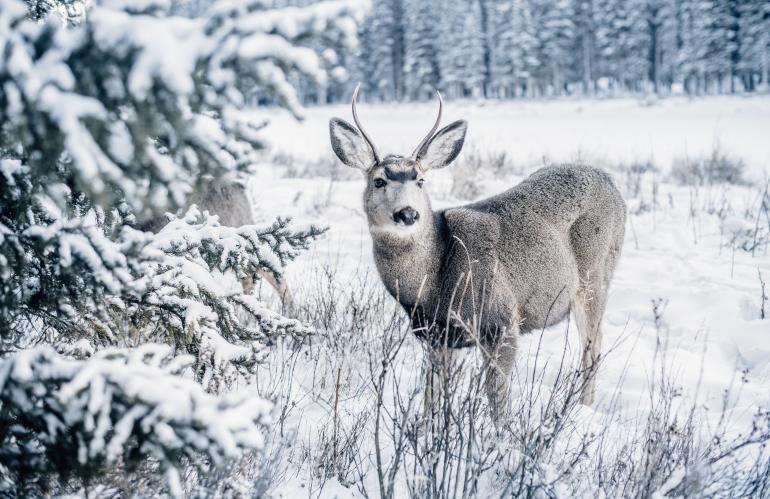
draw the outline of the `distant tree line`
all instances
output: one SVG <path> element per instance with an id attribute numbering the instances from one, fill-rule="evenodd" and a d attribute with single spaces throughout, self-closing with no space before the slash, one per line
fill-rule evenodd
<path id="1" fill-rule="evenodd" d="M 369 0 L 371 6 L 364 24 L 358 27 L 359 45 L 355 51 L 318 40 L 311 41 L 312 48 L 324 54 L 330 77 L 321 87 L 298 76 L 293 82 L 303 102 L 314 103 L 348 101 L 356 82 L 363 82 L 363 100 L 408 101 L 429 99 L 437 88 L 448 98 L 496 98 L 545 97 L 569 95 L 684 94 L 694 95 L 770 91 L 770 0 Z M 197 18 L 213 0 L 171 0 L 174 12 Z M 308 6 L 322 0 L 273 0 L 277 6 Z M 269 103 L 269 96 L 258 92 L 254 97 L 259 102 Z"/>
<path id="2" fill-rule="evenodd" d="M 347 83 L 329 86 L 328 100 L 347 99 L 353 82 L 362 80 L 367 99 L 392 101 L 428 99 L 437 88 L 450 98 L 470 97 L 505 98 L 571 95 L 608 95 L 628 93 L 703 94 L 767 91 L 770 68 L 770 0 L 372 0 L 371 10 L 359 33 L 359 49 L 348 65 L 351 78 Z"/>

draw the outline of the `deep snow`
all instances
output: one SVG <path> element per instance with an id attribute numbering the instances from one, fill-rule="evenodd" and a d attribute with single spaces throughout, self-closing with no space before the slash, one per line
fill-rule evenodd
<path id="1" fill-rule="evenodd" d="M 612 284 L 604 325 L 603 351 L 608 355 L 597 380 L 597 405 L 581 409 L 578 418 L 588 425 L 607 412 L 632 416 L 642 414 L 650 404 L 649 395 L 662 367 L 681 390 L 683 404 L 700 403 L 706 407 L 709 421 L 715 423 L 720 418 L 726 389 L 730 392 L 726 411 L 736 432 L 747 426 L 756 408 L 770 403 L 770 319 L 760 319 L 761 300 L 759 274 L 770 284 L 770 257 L 766 243 L 752 254 L 729 244 L 735 230 L 753 227 L 765 185 L 761 175 L 770 169 L 770 98 L 721 97 L 699 100 L 671 99 L 647 105 L 633 100 L 597 101 L 446 103 L 444 124 L 461 117 L 470 120 L 469 145 L 484 150 L 507 149 L 521 173 L 527 174 L 545 162 L 598 157 L 608 166 L 624 160 L 653 158 L 663 171 L 645 177 L 639 198 L 628 198 L 629 213 L 624 250 Z M 253 179 L 256 205 L 264 212 L 290 213 L 327 224 L 330 232 L 288 270 L 288 283 L 301 297 L 314 267 L 325 264 L 334 269 L 341 283 L 368 270 L 370 279 L 377 279 L 371 257 L 371 245 L 361 204 L 363 180 L 331 180 L 331 172 L 308 178 L 284 178 L 278 170 L 262 167 Z M 716 145 L 745 160 L 755 181 L 753 186 L 677 186 L 666 181 L 665 172 L 673 158 L 685 153 L 708 153 Z M 279 115 L 265 131 L 278 152 L 283 152 L 305 161 L 333 155 L 328 144 L 327 118 L 335 115 L 351 120 L 348 106 L 308 108 L 306 121 L 299 125 Z M 401 106 L 362 106 L 359 113 L 382 151 L 407 153 L 433 118 L 433 104 Z M 561 324 L 543 332 L 521 338 L 517 379 L 524 379 L 538 347 L 542 357 L 559 360 L 566 343 L 573 366 L 578 366 L 579 342 L 574 324 Z M 296 420 L 299 441 L 314 440 L 314 432 L 330 415 L 331 408 L 303 395 L 302 376 L 295 388 L 305 415 Z M 427 177 L 436 208 L 466 202 L 450 198 L 451 171 L 439 171 Z M 518 171 L 485 180 L 485 196 L 515 185 L 522 177 Z M 303 490 L 310 477 L 300 471 L 279 489 L 287 497 Z M 322 496 L 356 493 L 336 485 L 320 491 Z M 406 356 L 419 358 L 420 348 L 416 339 L 409 338 Z M 612 170 L 618 184 L 628 197 L 624 171 Z M 662 299 L 660 321 L 656 328 L 652 301 Z M 353 406 L 372 403 L 368 397 L 346 401 Z M 613 426 L 602 431 L 623 431 L 622 416 Z M 642 203 L 655 208 L 638 210 Z M 770 303 L 765 304 L 765 313 L 770 315 Z"/>

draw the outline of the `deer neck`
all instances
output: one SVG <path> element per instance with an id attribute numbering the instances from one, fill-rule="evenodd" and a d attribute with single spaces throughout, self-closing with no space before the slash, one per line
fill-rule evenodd
<path id="1" fill-rule="evenodd" d="M 382 280 L 391 295 L 399 301 L 408 310 L 418 304 L 425 305 L 436 293 L 438 276 L 446 249 L 445 226 L 442 215 L 438 213 L 429 213 L 424 219 L 427 223 L 407 236 L 394 232 L 371 229 L 375 262 Z"/>

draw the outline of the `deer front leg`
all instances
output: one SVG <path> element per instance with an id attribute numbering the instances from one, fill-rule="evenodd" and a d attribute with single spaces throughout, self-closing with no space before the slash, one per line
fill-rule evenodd
<path id="1" fill-rule="evenodd" d="M 510 400 L 509 396 L 510 384 L 510 375 L 515 364 L 518 333 L 518 326 L 514 325 L 503 328 L 498 338 L 493 342 L 485 342 L 481 345 L 486 359 L 486 368 L 485 387 L 493 419 L 496 423 L 505 419 L 510 412 Z"/>
<path id="2" fill-rule="evenodd" d="M 440 409 L 441 395 L 447 396 L 445 389 L 448 383 L 451 373 L 453 356 L 452 349 L 443 347 L 428 347 L 427 354 L 428 360 L 426 370 L 426 376 L 424 396 L 424 421 L 428 428 Z"/>

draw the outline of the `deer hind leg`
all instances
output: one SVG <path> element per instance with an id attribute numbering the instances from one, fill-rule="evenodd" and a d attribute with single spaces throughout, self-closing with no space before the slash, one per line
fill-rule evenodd
<path id="1" fill-rule="evenodd" d="M 487 342 L 481 345 L 486 359 L 485 387 L 493 419 L 496 423 L 504 420 L 510 412 L 510 375 L 515 364 L 517 348 L 518 326 L 514 325 L 503 329 L 501 334 L 495 343 Z"/>
<path id="2" fill-rule="evenodd" d="M 241 282 L 244 294 L 249 295 L 251 294 L 254 287 L 254 280 L 252 276 L 248 275 L 241 280 Z"/>
<path id="3" fill-rule="evenodd" d="M 578 270 L 579 285 L 571 304 L 571 309 L 581 338 L 582 352 L 582 367 L 583 387 L 581 395 L 581 402 L 586 405 L 592 404 L 594 399 L 596 371 L 600 356 L 602 336 L 601 323 L 605 308 L 609 283 L 615 268 L 623 235 L 623 221 L 614 215 L 608 217 L 606 213 L 596 212 L 578 219 L 570 230 L 572 247 Z M 624 211 L 620 211 L 620 216 L 624 218 Z"/>
<path id="4" fill-rule="evenodd" d="M 590 405 L 594 403 L 596 374 L 601 353 L 602 333 L 601 324 L 606 302 L 606 287 L 603 276 L 587 272 L 581 279 L 580 285 L 572 304 L 573 316 L 575 320 L 581 340 L 582 356 L 581 369 L 582 381 L 581 404 Z"/>
<path id="5" fill-rule="evenodd" d="M 284 310 L 287 311 L 293 310 L 294 306 L 293 297 L 289 288 L 283 278 L 278 278 L 271 272 L 260 271 L 260 276 L 264 279 L 275 289 L 279 296 Z M 246 289 L 246 285 L 244 281 L 244 290 Z"/>

